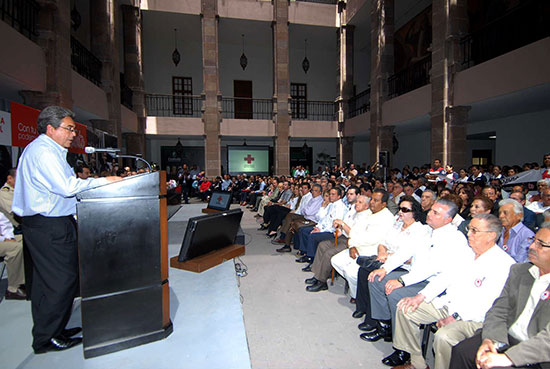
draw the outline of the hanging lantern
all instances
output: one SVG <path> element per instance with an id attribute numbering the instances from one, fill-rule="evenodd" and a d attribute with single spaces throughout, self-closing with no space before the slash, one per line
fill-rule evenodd
<path id="1" fill-rule="evenodd" d="M 244 52 L 244 34 L 242 34 L 242 54 L 240 58 L 240 66 L 242 67 L 243 71 L 246 69 L 248 62 L 248 60 Z"/>
<path id="2" fill-rule="evenodd" d="M 310 63 L 307 57 L 307 39 L 305 39 L 305 56 L 302 62 L 302 68 L 307 75 L 307 73 L 310 67 Z"/>
<path id="3" fill-rule="evenodd" d="M 175 35 L 175 48 L 172 54 L 172 60 L 176 67 L 179 63 L 181 59 L 181 56 L 177 48 L 177 28 L 174 29 Z"/>

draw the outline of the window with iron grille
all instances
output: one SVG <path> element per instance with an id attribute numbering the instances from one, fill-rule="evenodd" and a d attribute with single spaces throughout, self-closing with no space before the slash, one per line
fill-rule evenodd
<path id="1" fill-rule="evenodd" d="M 307 119 L 307 84 L 295 83 L 291 83 L 291 103 L 292 119 Z"/>
<path id="2" fill-rule="evenodd" d="M 173 76 L 172 79 L 173 110 L 174 115 L 193 115 L 193 102 L 192 98 L 187 98 L 182 96 L 192 96 L 192 78 L 188 77 L 179 77 Z"/>

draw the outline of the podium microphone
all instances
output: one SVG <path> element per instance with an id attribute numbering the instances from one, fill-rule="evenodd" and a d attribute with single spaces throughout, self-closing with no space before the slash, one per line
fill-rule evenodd
<path id="1" fill-rule="evenodd" d="M 120 152 L 120 149 L 114 148 L 99 148 L 89 147 L 85 147 L 84 151 L 88 154 L 99 153 L 116 153 Z"/>

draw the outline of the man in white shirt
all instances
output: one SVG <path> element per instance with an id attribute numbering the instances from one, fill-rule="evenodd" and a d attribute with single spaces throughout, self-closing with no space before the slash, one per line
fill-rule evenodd
<path id="1" fill-rule="evenodd" d="M 65 329 L 72 310 L 72 303 L 77 291 L 78 275 L 78 257 L 76 224 L 74 216 L 76 212 L 76 203 L 75 194 L 86 189 L 122 179 L 118 177 L 111 177 L 83 180 L 76 177 L 73 170 L 67 162 L 66 155 L 76 134 L 75 128 L 74 113 L 62 107 L 51 106 L 44 109 L 38 116 L 37 128 L 40 135 L 25 148 L 19 162 L 12 211 L 22 217 L 23 236 L 33 261 L 33 283 L 31 291 L 33 322 L 33 348 L 35 353 L 65 350 L 81 342 L 81 338 L 70 338 L 80 332 L 81 328 Z"/>
<path id="2" fill-rule="evenodd" d="M 350 217 L 346 216 L 346 219 L 336 219 L 333 223 L 340 233 L 336 246 L 334 241 L 329 240 L 321 242 L 318 246 L 311 269 L 315 276 L 304 281 L 308 285 L 305 289 L 309 292 L 316 292 L 328 289 L 327 280 L 331 273 L 332 268 L 331 263 L 331 258 L 338 253 L 347 249 L 348 245 L 352 245 L 359 244 L 360 240 L 357 239 L 358 235 L 362 235 L 363 231 L 367 226 L 367 219 L 372 213 L 369 209 L 369 198 L 362 195 L 358 195 L 355 203 L 355 212 L 350 212 L 346 215 L 353 214 Z"/>
<path id="3" fill-rule="evenodd" d="M 416 309 L 408 305 L 407 299 L 402 300 L 398 305 L 395 324 L 396 326 L 393 344 L 396 349 L 408 352 L 411 358 L 411 364 L 401 368 L 426 368 L 426 363 L 422 355 L 420 344 L 421 334 L 419 324 L 429 324 L 437 322 L 438 330 L 434 337 L 435 369 L 449 369 L 452 347 L 464 339 L 472 336 L 481 327 L 486 313 L 500 293 L 507 279 L 510 268 L 515 262 L 507 253 L 495 244 L 502 231 L 502 226 L 498 218 L 490 214 L 480 214 L 475 216 L 469 224 L 468 239 L 469 244 L 473 251 L 470 259 L 465 265 L 461 265 L 460 272 L 450 276 L 451 283 L 444 294 L 431 300 L 425 299 L 420 303 Z"/>
<path id="4" fill-rule="evenodd" d="M 26 293 L 19 288 L 25 283 L 24 269 L 22 239 L 21 235 L 14 235 L 14 231 L 13 226 L 9 220 L 4 214 L 0 212 L 0 256 L 3 257 L 7 267 L 8 275 L 8 286 L 5 295 L 6 300 L 22 300 L 26 299 Z"/>
<path id="5" fill-rule="evenodd" d="M 444 198 L 436 201 L 428 214 L 427 223 L 433 230 L 431 237 L 426 239 L 423 243 L 404 248 L 403 251 L 414 250 L 414 254 L 404 256 L 399 260 L 395 257 L 376 272 L 376 278 L 369 278 L 369 287 L 372 318 L 379 321 L 377 326 L 370 332 L 361 334 L 361 338 L 368 341 L 376 341 L 382 338 L 387 341 L 392 341 L 392 323 L 395 319 L 398 302 L 404 298 L 417 295 L 421 290 L 426 298 L 430 301 L 444 291 L 450 282 L 443 272 L 456 269 L 461 270 L 461 265 L 471 258 L 472 252 L 463 234 L 459 231 L 451 223 L 458 210 L 457 205 L 453 202 Z M 403 350 L 397 350 L 393 354 L 383 359 L 395 365 L 403 364 L 409 357 Z M 411 270 L 407 272 L 393 270 L 408 260 L 412 255 Z M 423 300 L 414 300 L 415 308 Z"/>
<path id="6" fill-rule="evenodd" d="M 539 201 L 532 202 L 527 208 L 537 214 L 543 213 L 546 210 L 550 209 L 550 187 L 547 187 L 541 191 L 541 200 Z"/>
<path id="7" fill-rule="evenodd" d="M 360 266 L 356 263 L 357 256 L 369 256 L 377 254 L 378 245 L 382 242 L 386 234 L 391 228 L 394 222 L 394 216 L 386 207 L 389 195 L 384 189 L 375 189 L 372 196 L 369 206 L 372 215 L 368 217 L 368 222 L 366 226 L 358 236 L 358 243 L 350 245 L 349 249 L 344 250 L 332 257 L 331 263 L 335 270 L 347 280 L 349 284 L 349 289 L 351 298 L 355 298 L 357 290 L 357 276 Z"/>
<path id="8" fill-rule="evenodd" d="M 529 263 L 522 263 L 514 264 L 511 268 L 509 277 L 501 293 L 487 313 L 484 320 L 482 331 L 456 345 L 452 350 L 451 363 L 450 369 L 499 368 L 505 367 L 524 368 L 550 368 L 550 223 L 544 223 L 534 237 L 529 249 Z"/>

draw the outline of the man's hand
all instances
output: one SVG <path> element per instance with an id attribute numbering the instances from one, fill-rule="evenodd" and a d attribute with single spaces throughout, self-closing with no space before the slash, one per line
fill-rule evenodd
<path id="1" fill-rule="evenodd" d="M 437 328 L 440 328 L 452 323 L 456 321 L 456 319 L 452 316 L 448 316 L 448 317 L 438 320 L 436 324 Z"/>
<path id="2" fill-rule="evenodd" d="M 374 282 L 376 277 L 378 277 L 378 281 L 380 281 L 385 277 L 387 273 L 385 269 L 381 268 L 373 271 L 369 274 L 368 279 L 369 282 Z"/>
<path id="3" fill-rule="evenodd" d="M 359 253 L 356 247 L 351 247 L 349 250 L 349 255 L 352 259 L 356 259 L 359 255 Z"/>
<path id="4" fill-rule="evenodd" d="M 386 282 L 385 287 L 385 291 L 386 295 L 390 295 L 395 289 L 402 288 L 403 286 L 399 281 L 394 279 L 395 280 L 390 280 Z"/>
<path id="5" fill-rule="evenodd" d="M 319 233 L 320 231 L 320 229 L 316 227 L 315 226 L 311 232 L 312 233 Z"/>
<path id="6" fill-rule="evenodd" d="M 106 179 L 110 182 L 117 182 L 122 180 L 124 178 L 117 176 L 108 176 L 104 178 Z"/>
<path id="7" fill-rule="evenodd" d="M 509 358 L 504 354 L 495 353 L 491 352 L 488 352 L 480 358 L 480 359 L 477 363 L 477 367 L 483 369 L 489 369 L 495 367 L 511 367 L 513 364 Z"/>
<path id="8" fill-rule="evenodd" d="M 425 297 L 421 294 L 417 294 L 416 296 L 412 297 L 407 297 L 402 299 L 398 302 L 397 307 L 403 311 L 404 313 L 413 312 L 417 309 L 420 304 L 424 301 Z"/>

